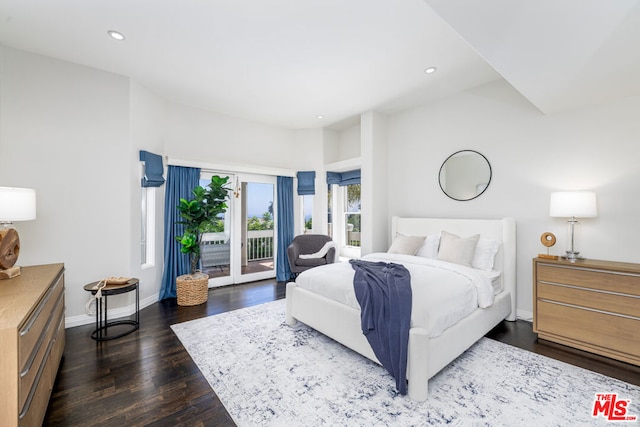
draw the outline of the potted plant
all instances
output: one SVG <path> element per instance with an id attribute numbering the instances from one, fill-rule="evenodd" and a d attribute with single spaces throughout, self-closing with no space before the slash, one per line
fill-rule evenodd
<path id="1" fill-rule="evenodd" d="M 208 281 L 209 276 L 199 271 L 198 266 L 200 259 L 200 250 L 203 234 L 212 228 L 219 214 L 225 213 L 228 207 L 227 202 L 229 189 L 227 185 L 229 177 L 222 177 L 214 175 L 206 187 L 198 186 L 192 190 L 193 198 L 189 200 L 182 198 L 177 207 L 181 220 L 175 223 L 185 225 L 184 234 L 175 238 L 181 243 L 181 252 L 189 255 L 190 263 L 190 274 L 179 276 L 176 280 L 176 286 L 178 305 L 197 305 L 207 301 Z"/>

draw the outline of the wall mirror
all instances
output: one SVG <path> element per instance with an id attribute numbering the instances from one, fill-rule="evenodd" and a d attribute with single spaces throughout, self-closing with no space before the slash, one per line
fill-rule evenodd
<path id="1" fill-rule="evenodd" d="M 440 169 L 439 176 L 439 183 L 442 190 L 447 196 L 455 200 L 462 201 L 466 201 L 471 200 L 481 195 L 487 188 L 491 180 L 492 172 L 490 164 L 484 155 L 474 150 L 461 150 L 450 155 L 443 163 Z"/>

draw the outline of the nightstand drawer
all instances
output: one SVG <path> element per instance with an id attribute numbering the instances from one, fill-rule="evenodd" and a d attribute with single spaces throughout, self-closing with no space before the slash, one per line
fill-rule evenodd
<path id="1" fill-rule="evenodd" d="M 581 289 L 573 286 L 549 284 L 538 282 L 537 287 L 537 295 L 539 299 L 543 299 L 560 302 L 568 304 L 635 317 L 638 320 L 640 320 L 640 297 L 609 293 L 596 290 Z"/>
<path id="2" fill-rule="evenodd" d="M 603 290 L 638 296 L 640 296 L 640 276 L 622 273 L 618 273 L 579 267 L 552 266 L 552 265 L 539 264 L 537 271 L 537 280 L 543 282 L 548 282 L 579 286 L 580 287 Z"/>
<path id="3" fill-rule="evenodd" d="M 544 301 L 538 301 L 538 316 L 537 323 L 538 333 L 544 338 L 544 334 L 550 334 L 573 345 L 580 348 L 609 356 L 613 353 L 617 353 L 618 357 L 631 363 L 640 364 L 640 330 L 638 321 L 624 317 L 614 316 L 598 312 L 551 303 Z"/>

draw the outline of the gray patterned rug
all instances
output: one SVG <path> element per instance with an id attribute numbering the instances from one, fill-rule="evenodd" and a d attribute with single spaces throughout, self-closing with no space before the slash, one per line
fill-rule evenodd
<path id="1" fill-rule="evenodd" d="M 596 393 L 618 393 L 618 399 L 631 399 L 626 415 L 640 415 L 640 387 L 626 383 L 489 339 L 484 338 L 429 381 L 429 397 L 426 402 L 418 403 L 396 394 L 393 379 L 383 368 L 300 323 L 294 329 L 285 324 L 285 301 L 274 302 L 174 325 L 173 329 L 238 426 L 420 426 L 431 425 L 472 426 L 570 426 L 611 425 L 602 414 L 594 418 L 592 414 Z M 636 425 L 640 423 L 630 422 L 623 425 Z"/>

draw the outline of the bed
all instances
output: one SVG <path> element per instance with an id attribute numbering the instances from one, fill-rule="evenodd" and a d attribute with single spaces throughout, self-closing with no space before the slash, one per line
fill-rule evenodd
<path id="1" fill-rule="evenodd" d="M 412 400 L 423 401 L 427 398 L 428 380 L 504 319 L 514 321 L 516 312 L 516 227 L 514 218 L 492 219 L 407 218 L 393 217 L 391 221 L 391 236 L 439 236 L 442 231 L 463 237 L 479 234 L 481 238 L 501 242 L 493 263 L 490 282 L 494 287 L 492 304 L 484 308 L 476 307 L 469 313 L 441 331 L 434 332 L 431 327 L 414 320 L 412 312 L 412 325 L 409 331 L 408 358 L 407 365 L 408 395 Z M 287 309 L 287 324 L 292 325 L 300 321 L 366 357 L 380 364 L 360 328 L 360 310 L 346 297 L 336 297 L 330 293 L 318 291 L 329 287 L 317 282 L 323 280 L 325 284 L 344 286 L 343 294 L 351 292 L 348 286 L 354 286 L 345 279 L 345 272 L 331 269 L 350 268 L 349 263 L 337 263 L 312 269 L 298 276 L 295 282 L 288 282 L 286 291 Z M 384 259 L 389 255 L 371 254 L 362 259 Z M 403 256 L 392 255 L 389 262 L 403 262 Z M 414 294 L 414 313 L 416 306 Z"/>

